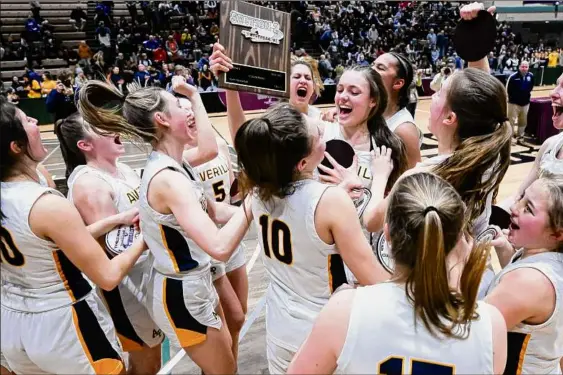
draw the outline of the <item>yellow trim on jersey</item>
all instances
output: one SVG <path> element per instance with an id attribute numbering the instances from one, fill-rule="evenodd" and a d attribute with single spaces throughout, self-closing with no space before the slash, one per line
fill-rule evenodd
<path id="1" fill-rule="evenodd" d="M 5 231 L 9 237 L 9 241 L 1 235 L 0 234 L 0 238 L 2 249 L 10 253 L 10 258 L 5 256 L 4 251 L 0 251 L 0 259 L 2 263 L 5 262 L 14 267 L 22 268 L 26 263 L 26 259 L 22 252 L 19 249 L 13 239 L 13 236 L 9 229 L 5 227 L 2 227 L 2 231 Z M 13 261 L 17 253 L 21 256 L 22 264 L 14 264 Z M 12 246 L 8 243 L 9 242 L 13 245 Z"/>
<path id="2" fill-rule="evenodd" d="M 378 367 L 377 374 L 384 375 L 388 375 L 385 373 L 381 372 L 381 365 L 388 361 L 389 360 L 393 359 L 397 359 L 401 360 L 401 365 L 402 367 L 401 374 L 405 374 L 405 361 L 406 357 L 405 356 L 401 356 L 391 355 L 384 358 L 384 359 L 378 362 Z"/>
<path id="3" fill-rule="evenodd" d="M 72 310 L 74 327 L 80 343 L 85 354 L 90 364 L 94 370 L 96 374 L 119 374 L 123 373 L 124 367 L 123 362 L 117 359 L 111 358 L 105 358 L 95 361 L 93 359 L 89 349 L 85 341 L 80 328 L 76 311 L 73 307 Z"/>
<path id="4" fill-rule="evenodd" d="M 531 337 L 531 334 L 527 334 L 524 340 L 523 341 L 519 356 L 518 364 L 516 373 L 518 374 L 522 374 L 522 369 L 524 362 L 528 344 Z"/>
<path id="5" fill-rule="evenodd" d="M 57 251 L 53 251 L 52 253 L 53 259 L 55 263 L 56 269 L 59 275 L 59 276 L 63 282 L 63 284 L 68 293 L 71 298 L 72 302 L 76 302 L 76 299 L 72 290 L 69 285 L 68 281 L 64 273 L 63 273 L 59 258 Z"/>
<path id="6" fill-rule="evenodd" d="M 171 260 L 172 261 L 175 272 L 179 273 L 180 271 L 176 260 L 172 251 L 169 249 L 165 234 L 162 225 L 159 225 L 160 233 L 161 233 L 161 237 L 164 247 L 168 253 Z"/>

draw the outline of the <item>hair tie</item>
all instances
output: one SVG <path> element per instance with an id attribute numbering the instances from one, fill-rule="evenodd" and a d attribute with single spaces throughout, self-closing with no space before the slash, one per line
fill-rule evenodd
<path id="1" fill-rule="evenodd" d="M 426 216 L 430 211 L 434 211 L 434 212 L 438 213 L 438 210 L 433 206 L 429 206 L 425 208 L 423 212 L 423 215 Z"/>

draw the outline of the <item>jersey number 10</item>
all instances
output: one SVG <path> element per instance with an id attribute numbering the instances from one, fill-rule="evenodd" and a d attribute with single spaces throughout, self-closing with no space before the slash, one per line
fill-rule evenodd
<path id="1" fill-rule="evenodd" d="M 265 255 L 269 258 L 272 258 L 272 253 L 277 260 L 288 265 L 291 265 L 293 261 L 291 237 L 291 233 L 289 227 L 282 221 L 275 219 L 271 221 L 268 215 L 262 215 L 259 219 L 259 223 L 261 227 L 262 236 Z M 280 244 L 280 235 L 282 240 Z"/>
<path id="2" fill-rule="evenodd" d="M 20 267 L 25 264 L 25 260 L 23 255 L 18 249 L 14 242 L 10 233 L 6 228 L 0 226 L 0 240 L 1 262 L 3 263 L 5 262 L 11 265 L 16 267 Z"/>

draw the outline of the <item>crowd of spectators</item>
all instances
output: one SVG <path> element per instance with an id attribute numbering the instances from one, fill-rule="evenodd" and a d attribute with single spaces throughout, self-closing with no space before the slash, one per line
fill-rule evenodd
<path id="1" fill-rule="evenodd" d="M 93 20 L 95 41 L 81 41 L 77 48 L 66 48 L 53 36 L 54 28 L 40 13 L 40 5 L 34 0 L 19 42 L 12 36 L 1 43 L 2 60 L 26 59 L 28 67 L 24 77 L 13 77 L 11 96 L 35 98 L 48 95 L 55 87 L 50 73 L 36 74 L 32 68 L 41 67 L 42 59 L 57 57 L 65 59 L 70 67 L 72 86 L 76 89 L 89 79 L 107 79 L 124 92 L 129 83 L 135 82 L 142 86 L 169 87 L 173 75 L 182 74 L 202 91 L 214 91 L 217 86 L 216 80 L 209 70 L 209 57 L 213 45 L 218 39 L 218 6 L 216 1 L 126 1 L 129 17 L 114 17 L 114 1 L 97 1 Z M 462 68 L 464 63 L 454 51 L 452 37 L 460 3 L 404 1 L 400 2 L 368 1 L 267 2 L 255 1 L 254 3 L 292 13 L 292 52 L 298 55 L 319 52 L 319 71 L 325 84 L 335 83 L 346 67 L 354 64 L 369 65 L 384 52 L 395 51 L 406 54 L 417 69 L 417 77 L 428 76 L 445 77 L 456 69 Z M 521 36 L 514 33 L 508 24 L 499 22 L 496 49 L 488 56 L 492 73 L 510 74 L 518 69 L 520 61 L 527 60 L 532 68 L 542 65 L 552 66 L 563 65 L 563 54 L 558 46 L 549 46 L 540 41 L 538 45 L 523 44 Z M 89 19 L 83 5 L 79 4 L 71 12 L 69 22 L 76 31 L 83 31 Z"/>

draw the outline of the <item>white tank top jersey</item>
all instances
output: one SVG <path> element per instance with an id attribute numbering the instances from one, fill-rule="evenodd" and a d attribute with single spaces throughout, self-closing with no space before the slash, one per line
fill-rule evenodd
<path id="1" fill-rule="evenodd" d="M 253 200 L 252 207 L 254 217 L 257 227 L 260 246 L 263 250 L 262 258 L 267 272 L 270 278 L 270 285 L 266 295 L 267 308 L 266 317 L 266 327 L 268 336 L 278 345 L 292 351 L 297 351 L 311 329 L 315 319 L 328 300 L 333 290 L 346 282 L 343 262 L 334 245 L 327 244 L 320 239 L 315 227 L 315 212 L 319 201 L 329 186 L 314 180 L 304 180 L 295 183 L 295 192 L 284 199 L 274 198 L 272 202 L 262 202 L 257 197 Z"/>
<path id="2" fill-rule="evenodd" d="M 0 236 L 1 264 L 1 302 L 2 308 L 34 313 L 47 311 L 73 304 L 88 295 L 92 288 L 79 269 L 72 264 L 66 256 L 53 242 L 40 238 L 34 234 L 30 227 L 28 219 L 32 208 L 37 200 L 45 194 L 54 194 L 65 198 L 60 192 L 31 181 L 23 182 L 1 182 L 1 208 L 5 217 L 1 219 Z"/>
<path id="3" fill-rule="evenodd" d="M 492 323 L 488 311 L 484 306 L 478 305 L 477 310 L 479 318 L 471 323 L 468 337 L 464 340 L 446 337 L 440 334 L 436 337 L 429 332 L 420 319 L 416 317 L 413 305 L 407 298 L 404 285 L 387 282 L 381 284 L 357 288 L 352 306 L 346 339 L 337 362 L 336 374 L 415 374 L 419 373 L 430 374 L 493 374 L 493 348 Z"/>
<path id="4" fill-rule="evenodd" d="M 152 178 L 164 169 L 169 169 L 179 172 L 189 180 L 193 189 L 192 193 L 205 212 L 207 212 L 207 202 L 203 188 L 202 188 L 195 172 L 187 163 L 180 164 L 170 157 L 162 153 L 153 151 L 149 156 L 142 175 L 139 196 L 139 203 L 140 225 L 145 241 L 155 259 L 153 267 L 157 271 L 165 276 L 198 279 L 209 273 L 210 256 L 197 245 L 184 231 L 173 214 L 162 214 L 154 210 L 149 204 L 147 194 Z"/>
<path id="5" fill-rule="evenodd" d="M 119 213 L 124 212 L 136 206 L 139 199 L 139 191 L 140 179 L 136 172 L 128 166 L 122 163 L 117 163 L 117 170 L 120 177 L 117 178 L 105 172 L 87 165 L 77 166 L 67 180 L 68 190 L 67 198 L 74 203 L 73 194 L 73 189 L 74 185 L 79 178 L 87 174 L 92 175 L 107 183 L 110 187 L 113 194 L 113 201 L 116 208 Z M 134 225 L 122 225 L 110 231 L 105 237 L 106 249 L 109 253 L 110 258 L 119 254 L 130 247 L 139 234 Z M 145 252 L 136 263 L 142 262 L 149 253 Z"/>
<path id="6" fill-rule="evenodd" d="M 358 175 L 360 178 L 364 187 L 370 189 L 372 180 L 371 167 L 371 155 L 370 151 L 355 150 L 358 160 Z M 327 142 L 334 139 L 345 140 L 340 127 L 339 123 L 327 122 L 323 122 L 324 128 L 323 140 Z M 372 139 L 371 146 L 376 147 L 375 143 Z"/>
<path id="7" fill-rule="evenodd" d="M 556 135 L 552 141 L 552 146 L 548 148 L 542 156 L 540 163 L 540 172 L 548 172 L 555 175 L 563 175 L 563 160 L 557 157 L 563 146 L 563 133 L 559 133 L 561 134 Z"/>
<path id="8" fill-rule="evenodd" d="M 401 124 L 406 122 L 411 123 L 417 128 L 419 135 L 419 147 L 423 144 L 423 134 L 421 130 L 417 127 L 414 119 L 412 115 L 406 107 L 397 112 L 392 116 L 386 120 L 387 126 L 394 134 L 396 130 Z"/>
<path id="9" fill-rule="evenodd" d="M 213 197 L 216 202 L 223 202 L 230 203 L 230 193 L 231 183 L 229 171 L 229 158 L 220 150 L 217 157 L 210 161 L 193 168 L 195 172 L 199 175 L 199 179 L 204 187 L 207 196 Z"/>
<path id="10" fill-rule="evenodd" d="M 563 254 L 552 252 L 541 253 L 520 259 L 524 251 L 519 250 L 514 255 L 509 264 L 497 274 L 489 289 L 488 294 L 500 283 L 502 277 L 509 272 L 521 268 L 533 268 L 544 274 L 551 282 L 556 294 L 556 302 L 554 312 L 547 321 L 542 324 L 532 325 L 521 323 L 508 332 L 508 354 L 505 374 L 561 374 L 560 360 L 563 355 Z"/>

